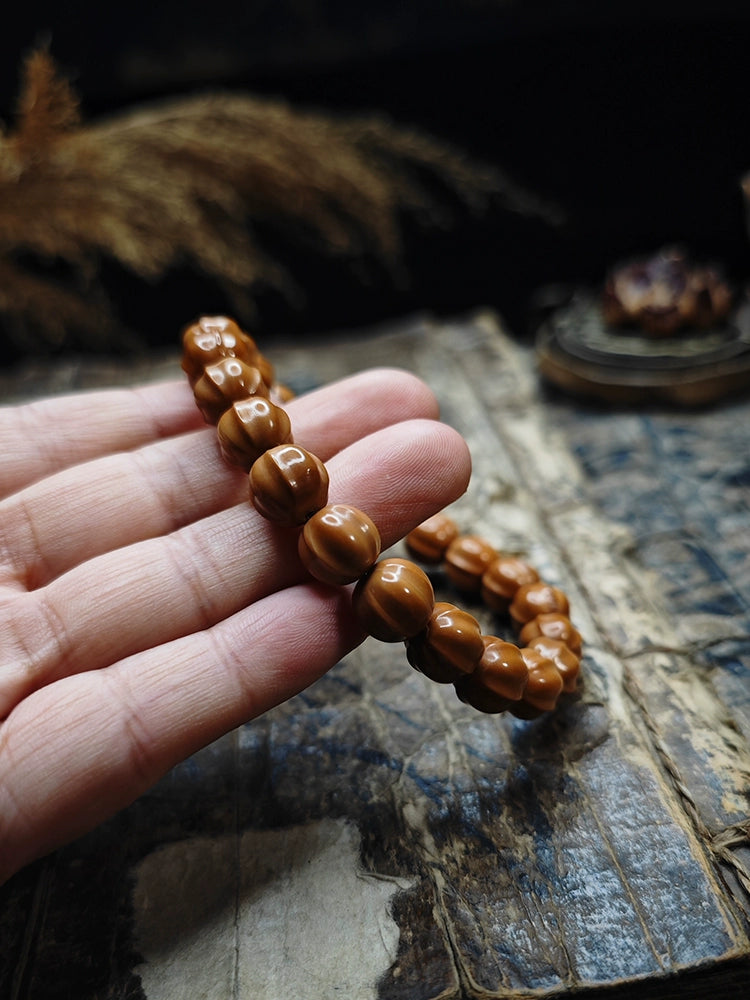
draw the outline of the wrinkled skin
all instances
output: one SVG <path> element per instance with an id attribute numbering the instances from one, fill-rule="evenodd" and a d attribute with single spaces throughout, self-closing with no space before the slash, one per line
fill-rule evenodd
<path id="1" fill-rule="evenodd" d="M 351 614 L 350 589 L 320 585 L 305 574 L 297 556 L 296 533 L 267 523 L 247 501 L 246 476 L 221 460 L 214 430 L 203 424 L 183 381 L 58 398 L 0 409 L 0 760 L 0 882 L 31 860 L 82 834 L 136 798 L 182 758 L 310 685 L 365 637 Z M 437 420 L 437 403 L 425 385 L 406 373 L 372 370 L 289 403 L 295 441 L 323 458 L 331 475 L 330 500 L 362 506 L 380 528 L 384 548 L 465 491 L 471 463 L 463 439 Z"/>

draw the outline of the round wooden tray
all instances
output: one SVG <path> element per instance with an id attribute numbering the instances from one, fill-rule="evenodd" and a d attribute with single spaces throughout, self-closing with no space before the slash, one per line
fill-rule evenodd
<path id="1" fill-rule="evenodd" d="M 744 301 L 725 324 L 707 329 L 685 331 L 670 337 L 653 337 L 636 328 L 614 328 L 605 323 L 596 296 L 579 292 L 568 303 L 551 314 L 538 331 L 536 349 L 538 367 L 543 377 L 566 391 L 611 402 L 636 402 L 665 401 L 686 406 L 704 405 L 750 386 L 750 302 Z"/>

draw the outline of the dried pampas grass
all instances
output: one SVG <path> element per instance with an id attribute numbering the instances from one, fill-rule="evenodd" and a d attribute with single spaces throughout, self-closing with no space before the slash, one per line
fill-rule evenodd
<path id="1" fill-rule="evenodd" d="M 192 270 L 219 284 L 233 313 L 249 319 L 258 287 L 271 286 L 292 297 L 298 284 L 286 263 L 269 247 L 294 241 L 354 266 L 376 261 L 397 273 L 402 252 L 402 223 L 405 212 L 430 225 L 445 224 L 447 206 L 476 213 L 498 198 L 520 211 L 536 210 L 494 170 L 470 164 L 460 153 L 429 137 L 397 128 L 381 118 L 344 119 L 299 111 L 282 102 L 224 93 L 157 103 L 91 124 L 82 124 L 77 99 L 46 51 L 36 51 L 25 61 L 16 127 L 0 136 L 0 321 L 6 340 L 15 344 L 112 346 L 130 335 L 102 280 L 102 265 L 108 260 L 143 282 L 157 283 L 177 268 Z"/>

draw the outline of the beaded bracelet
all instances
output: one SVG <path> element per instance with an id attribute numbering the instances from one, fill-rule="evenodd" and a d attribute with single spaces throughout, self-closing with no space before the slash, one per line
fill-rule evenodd
<path id="1" fill-rule="evenodd" d="M 321 459 L 294 443 L 289 417 L 281 405 L 292 393 L 274 380 L 274 370 L 250 336 L 227 317 L 203 317 L 183 331 L 183 366 L 205 422 L 216 425 L 220 449 L 227 462 L 248 472 L 250 500 L 264 518 L 299 530 L 298 551 L 303 564 L 314 579 L 333 585 L 355 584 L 352 595 L 353 613 L 368 634 L 384 642 L 404 642 L 408 663 L 436 683 L 453 684 L 459 699 L 485 713 L 507 712 L 527 720 L 554 709 L 561 693 L 575 691 L 580 666 L 581 638 L 569 619 L 569 601 L 560 589 L 539 579 L 538 573 L 523 559 L 496 551 L 490 543 L 474 535 L 461 535 L 455 523 L 444 514 L 434 515 L 405 537 L 408 553 L 426 564 L 443 563 L 448 578 L 459 589 L 480 596 L 492 611 L 508 614 L 518 628 L 521 647 L 492 635 L 483 635 L 478 620 L 455 605 L 435 600 L 433 586 L 426 572 L 410 560 L 394 557 L 381 558 L 381 541 L 377 527 L 365 512 L 345 503 L 328 504 L 329 476 Z"/>

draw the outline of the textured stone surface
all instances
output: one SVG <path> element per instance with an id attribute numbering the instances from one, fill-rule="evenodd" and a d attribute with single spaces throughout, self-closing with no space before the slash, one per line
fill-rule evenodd
<path id="1" fill-rule="evenodd" d="M 504 336 L 490 316 L 438 326 L 415 321 L 366 339 L 279 350 L 274 356 L 283 379 L 299 391 L 369 363 L 393 364 L 415 370 L 434 387 L 445 419 L 466 434 L 475 460 L 472 486 L 450 512 L 463 526 L 528 557 L 547 579 L 565 589 L 585 642 L 585 685 L 555 716 L 530 722 L 479 715 L 408 667 L 401 647 L 369 641 L 308 691 L 181 765 L 143 799 L 86 838 L 31 867 L 0 890 L 0 995 L 16 998 L 183 997 L 194 956 L 179 960 L 190 940 L 201 946 L 201 969 L 216 970 L 206 997 L 301 995 L 306 1000 L 330 1000 L 334 947 L 360 949 L 361 963 L 343 958 L 338 983 L 349 1000 L 563 996 L 573 988 L 595 997 L 736 996 L 749 974 L 748 792 L 750 772 L 750 403 L 739 400 L 699 413 L 611 411 L 579 405 L 541 387 L 528 350 Z M 505 623 L 476 608 L 485 628 L 503 634 Z M 456 599 L 439 572 L 433 576 L 439 596 Z"/>

